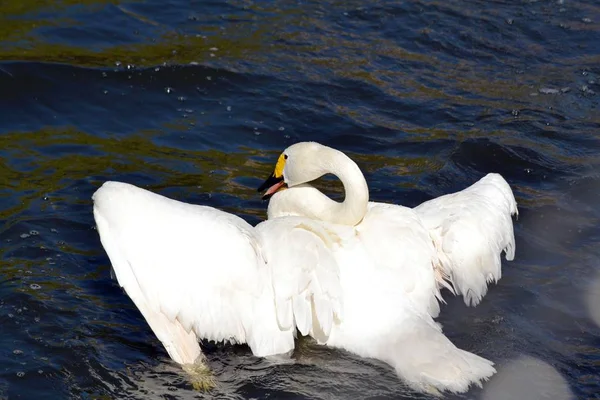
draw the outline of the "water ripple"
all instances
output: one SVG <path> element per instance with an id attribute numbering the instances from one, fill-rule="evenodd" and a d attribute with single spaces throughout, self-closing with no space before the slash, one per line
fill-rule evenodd
<path id="1" fill-rule="evenodd" d="M 496 361 L 500 372 L 484 389 L 449 398 L 494 398 L 509 393 L 503 383 L 524 381 L 513 369 L 552 381 L 553 398 L 592 397 L 597 393 L 600 327 L 595 302 L 600 238 L 599 177 L 600 7 L 592 1 L 412 1 L 264 1 L 120 2 L 90 0 L 50 3 L 5 1 L 0 6 L 0 213 L 1 220 L 0 339 L 0 398 L 200 398 L 173 364 L 132 303 L 110 277 L 110 267 L 92 220 L 90 196 L 105 179 L 128 181 L 178 199 L 218 207 L 256 223 L 265 218 L 266 206 L 254 192 L 283 148 L 297 140 L 317 140 L 344 150 L 359 163 L 369 181 L 372 199 L 414 206 L 429 198 L 463 188 L 488 172 L 500 172 L 511 183 L 521 209 L 516 223 L 517 259 L 503 269 L 503 277 L 478 308 L 465 308 L 460 300 L 450 298 L 441 315 L 445 333 L 460 347 Z M 300 340 L 292 363 L 278 365 L 252 357 L 247 347 L 204 344 L 219 386 L 213 395 L 220 398 L 427 398 L 407 390 L 387 366 Z M 319 185 L 337 199 L 343 195 L 340 183 L 325 179 Z"/>

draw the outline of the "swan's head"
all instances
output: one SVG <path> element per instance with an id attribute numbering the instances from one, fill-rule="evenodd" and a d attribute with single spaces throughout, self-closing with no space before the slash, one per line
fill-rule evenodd
<path id="1" fill-rule="evenodd" d="M 267 199 L 280 190 L 312 181 L 329 172 L 328 167 L 328 163 L 330 159 L 326 153 L 330 148 L 314 142 L 300 142 L 290 146 L 282 152 L 277 161 L 274 171 L 270 176 L 258 189 L 259 193 L 267 189 L 262 198 Z"/>

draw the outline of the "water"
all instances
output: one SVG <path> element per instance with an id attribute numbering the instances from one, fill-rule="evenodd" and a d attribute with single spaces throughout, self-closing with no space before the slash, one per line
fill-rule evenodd
<path id="1" fill-rule="evenodd" d="M 199 398 L 169 358 L 135 307 L 110 278 L 109 262 L 99 242 L 91 212 L 90 194 L 106 179 L 127 181 L 184 201 L 210 205 L 241 215 L 253 224 L 265 218 L 266 206 L 255 192 L 283 148 L 299 140 L 315 140 L 344 150 L 357 161 L 366 174 L 374 200 L 414 206 L 427 199 L 465 187 L 488 172 L 500 172 L 513 187 L 521 212 L 516 224 L 517 259 L 504 265 L 503 277 L 476 309 L 450 297 L 440 319 L 454 344 L 495 361 L 500 372 L 485 388 L 449 398 L 533 398 L 532 390 L 552 398 L 599 398 L 600 388 L 600 208 L 600 96 L 600 6 L 594 1 L 333 1 L 106 1 L 102 0 L 6 1 L 0 3 L 0 250 L 2 265 L 0 292 L 0 397 L 30 399 L 81 398 Z M 300 341 L 295 364 L 275 366 L 251 356 L 246 346 L 210 346 L 207 355 L 219 382 L 216 398 L 340 399 L 345 398 L 426 398 L 405 388 L 386 365 Z M 328 181 L 332 195 L 340 195 L 340 186 Z"/>

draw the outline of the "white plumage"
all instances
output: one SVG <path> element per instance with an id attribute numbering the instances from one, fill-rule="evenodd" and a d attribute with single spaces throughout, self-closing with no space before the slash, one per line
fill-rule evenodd
<path id="1" fill-rule="evenodd" d="M 352 231 L 361 236 L 353 245 L 364 246 L 374 264 L 393 270 L 398 284 L 412 300 L 414 305 L 435 317 L 439 314 L 440 288 L 445 287 L 458 295 L 463 295 L 466 305 L 477 305 L 486 293 L 488 284 L 501 278 L 501 253 L 505 250 L 508 261 L 514 259 L 515 243 L 511 216 L 517 214 L 517 206 L 511 188 L 499 174 L 488 174 L 471 186 L 459 192 L 435 198 L 412 209 L 398 205 L 369 202 L 368 188 L 361 171 L 351 159 L 337 150 L 311 142 L 292 145 L 283 152 L 292 161 L 301 160 L 301 164 L 310 163 L 326 166 L 311 166 L 312 174 L 304 177 L 296 163 L 288 175 L 287 164 L 283 168 L 282 176 L 289 188 L 274 193 L 269 203 L 268 216 L 270 220 L 285 216 L 303 216 Z M 344 184 L 345 200 L 341 203 L 335 202 L 308 183 L 326 173 L 335 173 Z M 349 251 L 349 244 L 344 244 L 342 251 Z M 356 215 L 363 216 L 356 222 Z"/>
<path id="2" fill-rule="evenodd" d="M 359 168 L 344 154 L 315 143 L 301 143 L 287 148 L 269 180 L 286 182 L 291 188 L 275 193 L 269 205 L 269 219 L 254 228 L 236 216 L 209 207 L 185 204 L 124 183 L 106 182 L 94 195 L 94 214 L 103 246 L 108 254 L 120 285 L 125 289 L 171 357 L 180 364 L 192 364 L 200 358 L 199 338 L 248 344 L 255 356 L 286 354 L 294 348 L 295 331 L 314 337 L 320 343 L 389 363 L 406 383 L 416 390 L 436 393 L 444 390 L 462 392 L 495 374 L 492 362 L 457 348 L 445 337 L 433 319 L 439 312 L 440 288 L 444 285 L 463 295 L 469 304 L 479 301 L 487 289 L 487 280 L 500 278 L 499 252 L 505 248 L 508 256 L 515 256 L 510 214 L 517 210 L 508 184 L 499 176 L 487 177 L 463 192 L 432 200 L 416 208 L 368 202 L 368 189 Z M 343 181 L 347 198 L 341 203 L 334 202 L 306 183 L 330 171 Z"/>
<path id="3" fill-rule="evenodd" d="M 444 271 L 457 294 L 462 295 L 467 305 L 477 305 L 487 292 L 487 283 L 496 282 L 501 278 L 501 253 L 505 251 L 507 260 L 512 261 L 515 255 L 515 241 L 511 215 L 518 215 L 517 205 L 510 187 L 499 174 L 491 173 L 469 187 L 459 192 L 442 196 L 428 201 L 416 207 L 415 211 L 433 239 Z"/>

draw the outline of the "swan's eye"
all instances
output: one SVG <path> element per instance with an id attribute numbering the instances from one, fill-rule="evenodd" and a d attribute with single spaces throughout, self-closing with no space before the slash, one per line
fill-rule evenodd
<path id="1" fill-rule="evenodd" d="M 288 155 L 286 154 L 284 154 L 284 159 L 287 160 L 288 159 Z"/>

